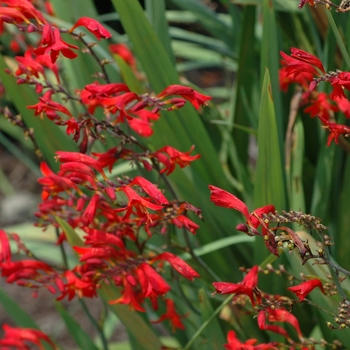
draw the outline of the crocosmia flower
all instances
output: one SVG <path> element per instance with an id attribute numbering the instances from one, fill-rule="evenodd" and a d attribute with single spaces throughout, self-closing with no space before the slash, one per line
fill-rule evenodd
<path id="1" fill-rule="evenodd" d="M 258 281 L 258 270 L 259 268 L 256 264 L 247 274 L 242 281 L 238 283 L 220 282 L 214 282 L 213 284 L 217 292 L 221 294 L 226 294 L 247 295 L 250 299 L 253 306 L 255 306 L 255 302 L 254 295 L 255 295 L 259 304 L 261 300 L 260 292 L 256 289 Z"/>
<path id="2" fill-rule="evenodd" d="M 88 30 L 99 40 L 102 38 L 106 39 L 111 38 L 111 36 L 110 32 L 103 27 L 97 20 L 87 17 L 81 17 L 69 31 L 72 32 L 76 27 L 83 26 Z"/>
<path id="3" fill-rule="evenodd" d="M 303 301 L 307 295 L 317 287 L 321 289 L 322 293 L 324 293 L 324 291 L 322 283 L 319 279 L 314 279 L 307 281 L 295 286 L 287 288 L 298 297 L 300 301 Z"/>

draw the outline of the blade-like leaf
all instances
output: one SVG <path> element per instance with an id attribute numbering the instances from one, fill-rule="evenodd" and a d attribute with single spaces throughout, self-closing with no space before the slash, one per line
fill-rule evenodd
<path id="1" fill-rule="evenodd" d="M 12 299 L 1 289 L 0 290 L 0 302 L 2 305 L 4 309 L 16 324 L 17 326 L 27 328 L 39 329 L 39 328 L 35 321 L 19 306 L 19 302 Z"/>
<path id="2" fill-rule="evenodd" d="M 56 302 L 55 305 L 57 311 L 65 323 L 68 331 L 79 347 L 81 349 L 94 350 L 98 350 L 98 348 L 91 339 L 91 336 L 84 331 L 81 327 L 78 322 L 73 319 L 72 317 L 64 308 L 59 302 Z"/>
<path id="3" fill-rule="evenodd" d="M 286 205 L 285 198 L 285 188 L 283 176 L 283 166 L 281 159 L 277 129 L 277 124 L 274 106 L 274 100 L 272 92 L 271 83 L 268 69 L 265 69 L 265 73 L 263 82 L 259 118 L 258 141 L 258 157 L 255 183 L 254 204 L 255 208 L 269 204 L 273 204 L 277 210 L 284 209 Z"/>
<path id="4" fill-rule="evenodd" d="M 162 345 L 158 337 L 137 312 L 131 311 L 127 305 L 113 304 L 108 306 L 117 316 L 119 319 L 127 329 L 130 335 L 133 339 L 132 343 L 137 345 L 133 346 L 133 350 L 150 350 L 161 349 Z M 104 284 L 100 289 L 99 293 L 106 302 L 113 300 L 119 297 L 119 293 L 114 285 L 108 285 Z"/>
<path id="5" fill-rule="evenodd" d="M 224 343 L 226 339 L 219 322 L 218 323 L 218 318 L 213 318 L 208 326 L 204 331 L 206 335 L 207 341 L 202 349 L 215 350 L 221 350 Z M 204 289 L 199 290 L 199 299 L 200 303 L 199 303 L 201 314 L 202 319 L 202 323 L 204 323 L 211 317 L 214 312 L 214 310 L 210 302 Z"/>
<path id="6" fill-rule="evenodd" d="M 258 141 L 258 153 L 257 166 L 255 178 L 254 197 L 254 207 L 256 208 L 270 204 L 274 205 L 278 211 L 286 207 L 286 195 L 283 174 L 283 166 L 281 160 L 276 118 L 274 107 L 274 102 L 269 72 L 266 68 L 263 82 L 259 118 Z M 263 245 L 262 240 L 256 240 L 256 258 L 255 263 L 259 264 L 269 254 L 267 249 Z"/>
<path id="7" fill-rule="evenodd" d="M 62 219 L 58 217 L 55 218 L 55 219 L 60 226 L 64 232 L 70 245 L 73 247 L 73 246 L 77 246 L 80 247 L 84 245 L 82 240 L 77 234 L 74 230 L 67 222 Z"/>

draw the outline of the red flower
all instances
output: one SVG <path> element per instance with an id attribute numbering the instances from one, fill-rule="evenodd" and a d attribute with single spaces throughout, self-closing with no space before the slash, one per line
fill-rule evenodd
<path id="1" fill-rule="evenodd" d="M 136 61 L 134 56 L 130 50 L 126 45 L 119 43 L 115 43 L 117 44 L 113 44 L 109 45 L 109 48 L 111 52 L 120 56 L 132 69 L 136 69 Z"/>
<path id="2" fill-rule="evenodd" d="M 198 225 L 185 216 L 183 215 L 178 215 L 178 216 L 171 219 L 171 222 L 179 228 L 185 227 L 187 230 L 193 234 L 196 234 L 196 230 L 200 227 Z"/>
<path id="3" fill-rule="evenodd" d="M 70 112 L 67 108 L 56 102 L 51 99 L 52 94 L 52 90 L 48 90 L 43 96 L 39 98 L 40 103 L 39 101 L 37 104 L 31 106 L 27 106 L 28 109 L 34 109 L 35 111 L 34 116 L 40 115 L 41 116 L 45 113 L 47 117 L 51 120 L 55 120 L 56 119 L 60 120 L 62 118 L 55 112 L 60 112 L 72 117 L 71 113 Z"/>
<path id="4" fill-rule="evenodd" d="M 4 230 L 0 230 L 0 263 L 4 262 L 7 263 L 11 261 L 11 252 L 10 245 L 7 234 L 6 233 Z"/>
<path id="5" fill-rule="evenodd" d="M 246 222 L 250 228 L 256 229 L 260 224 L 260 220 L 257 218 L 261 218 L 265 214 L 270 213 L 274 213 L 275 209 L 273 205 L 267 205 L 263 207 L 259 208 L 255 210 L 250 214 L 248 208 L 245 203 L 244 203 L 238 198 L 232 194 L 224 190 L 212 185 L 208 185 L 211 192 L 211 196 L 210 199 L 215 205 L 224 207 L 234 209 L 242 213 L 246 217 Z"/>
<path id="6" fill-rule="evenodd" d="M 74 162 L 81 163 L 90 167 L 98 171 L 103 177 L 106 181 L 108 179 L 105 174 L 101 165 L 98 161 L 90 156 L 83 154 L 84 153 L 74 152 L 58 151 L 56 152 L 57 156 L 55 158 L 59 160 L 61 163 Z"/>
<path id="7" fill-rule="evenodd" d="M 279 52 L 284 59 L 287 66 L 283 68 L 287 77 L 292 75 L 292 79 L 296 82 L 301 82 L 305 78 L 311 82 L 309 86 L 309 90 L 313 91 L 318 83 L 314 80 L 311 80 L 313 76 L 320 76 L 326 73 L 321 61 L 316 57 L 302 50 L 295 48 L 291 48 L 291 56 L 289 56 L 283 52 Z M 300 78 L 300 74 L 302 77 Z M 317 69 L 314 68 L 317 67 Z"/>
<path id="8" fill-rule="evenodd" d="M 100 200 L 100 195 L 98 194 L 94 194 L 91 199 L 84 212 L 82 216 L 82 220 L 85 225 L 88 225 L 93 221 L 96 214 L 98 204 Z"/>
<path id="9" fill-rule="evenodd" d="M 66 131 L 67 135 L 74 134 L 74 140 L 78 141 L 75 139 L 78 138 L 79 138 L 80 129 L 80 125 L 79 124 L 74 118 L 70 118 L 70 119 L 62 123 L 67 126 Z"/>
<path id="10" fill-rule="evenodd" d="M 198 273 L 187 264 L 187 263 L 177 256 L 173 254 L 168 252 L 164 252 L 156 257 L 156 258 L 151 261 L 154 262 L 160 260 L 161 260 L 169 262 L 174 269 L 181 274 L 186 278 L 192 281 L 196 278 L 200 277 Z"/>
<path id="11" fill-rule="evenodd" d="M 144 298 L 148 297 L 153 298 L 151 297 L 156 297 L 164 295 L 172 289 L 164 280 L 148 263 L 144 262 L 137 267 L 136 272 L 137 277 L 142 289 Z"/>
<path id="12" fill-rule="evenodd" d="M 300 2 L 298 6 L 299 10 L 300 9 L 307 3 L 309 3 L 309 5 L 314 7 L 315 5 L 314 1 L 312 0 L 300 0 Z"/>
<path id="13" fill-rule="evenodd" d="M 27 49 L 24 55 L 24 57 L 22 56 L 16 56 L 15 59 L 19 62 L 19 66 L 15 74 L 17 75 L 26 74 L 27 78 L 31 76 L 36 76 L 34 77 L 39 78 L 39 73 L 40 73 L 45 77 L 44 67 L 34 58 L 33 57 L 33 53 L 31 49 Z"/>
<path id="14" fill-rule="evenodd" d="M 282 67 L 279 71 L 279 74 L 280 88 L 282 91 L 287 92 L 288 90 L 289 85 L 293 83 L 296 83 L 300 85 L 306 90 L 308 89 L 310 84 L 313 80 L 314 74 L 307 71 L 301 73 L 293 77 L 291 77 L 290 68 L 288 68 L 288 63 L 284 58 L 281 62 Z"/>
<path id="15" fill-rule="evenodd" d="M 144 192 L 145 192 L 155 201 L 159 204 L 161 205 L 165 205 L 169 204 L 168 200 L 166 198 L 160 190 L 152 183 L 144 178 L 140 176 L 136 176 L 133 180 L 129 185 L 130 186 L 137 185 L 142 188 Z"/>
<path id="16" fill-rule="evenodd" d="M 148 110 L 144 109 L 140 110 L 136 110 L 133 106 L 130 112 L 129 113 L 129 117 L 131 114 L 132 118 L 133 119 L 128 119 L 128 123 L 131 129 L 133 130 L 140 135 L 144 137 L 148 137 L 152 135 L 153 133 L 151 120 L 158 120 L 160 115 L 158 113 L 154 113 Z"/>
<path id="17" fill-rule="evenodd" d="M 2 0 L 1 3 L 5 3 L 6 4 L 10 7 L 16 8 L 18 10 L 27 18 L 35 18 L 38 23 L 41 24 L 45 23 L 46 21 L 43 16 L 34 6 L 31 2 L 24 0 Z"/>
<path id="18" fill-rule="evenodd" d="M 119 159 L 129 159 L 128 156 L 132 155 L 132 151 L 124 147 L 121 151 L 118 147 L 114 147 L 103 153 L 99 153 L 93 152 L 91 153 L 98 158 L 97 160 L 99 164 L 100 164 L 102 168 L 108 167 L 109 172 L 111 172 L 113 168 L 114 163 Z"/>
<path id="19" fill-rule="evenodd" d="M 113 83 L 100 85 L 98 82 L 97 82 L 90 84 L 86 85 L 84 90 L 90 93 L 86 95 L 86 98 L 91 100 L 96 98 L 97 97 L 109 97 L 115 94 L 119 94 L 123 92 L 130 92 L 130 91 L 126 84 L 122 83 Z"/>
<path id="20" fill-rule="evenodd" d="M 346 98 L 342 96 L 340 97 L 333 98 L 336 103 L 339 109 L 345 116 L 345 117 L 349 119 L 350 117 L 350 101 Z"/>
<path id="21" fill-rule="evenodd" d="M 135 310 L 143 312 L 147 311 L 142 307 L 143 306 L 139 303 L 143 301 L 143 298 L 134 291 L 132 287 L 131 280 L 126 277 L 122 277 L 122 281 L 124 288 L 123 292 L 121 297 L 115 300 L 109 301 L 109 304 L 114 304 L 119 303 L 128 305 Z"/>
<path id="22" fill-rule="evenodd" d="M 326 93 L 322 92 L 319 93 L 315 92 L 317 94 L 316 98 L 311 100 L 311 105 L 307 107 L 304 111 L 305 113 L 309 113 L 311 117 L 315 117 L 315 116 L 319 115 L 325 119 L 327 120 L 331 117 L 330 116 L 331 111 L 336 112 L 339 110 L 337 106 L 331 104 L 328 96 Z"/>
<path id="23" fill-rule="evenodd" d="M 167 299 L 165 300 L 166 304 L 166 311 L 158 320 L 152 321 L 150 322 L 154 324 L 162 322 L 167 319 L 169 319 L 172 326 L 172 331 L 175 332 L 176 328 L 184 330 L 186 328 L 185 327 L 181 321 L 181 316 L 176 312 L 175 308 L 175 304 L 173 300 Z"/>
<path id="24" fill-rule="evenodd" d="M 52 63 L 55 63 L 60 53 L 64 56 L 70 59 L 74 59 L 78 55 L 70 49 L 78 49 L 78 46 L 72 45 L 63 41 L 60 36 L 60 30 L 51 26 L 50 24 L 45 24 L 43 31 L 41 45 L 45 45 L 34 50 L 34 54 L 40 55 L 49 54 L 51 58 Z"/>
<path id="25" fill-rule="evenodd" d="M 126 210 L 124 217 L 126 220 L 132 213 L 133 208 L 135 208 L 137 212 L 136 214 L 139 218 L 148 217 L 149 215 L 147 209 L 156 210 L 160 210 L 164 208 L 162 205 L 154 204 L 149 200 L 141 196 L 134 190 L 130 187 L 126 186 L 122 186 L 121 189 L 126 195 L 129 201 L 128 205 L 124 208 L 116 209 L 117 213 L 118 212 Z"/>
<path id="26" fill-rule="evenodd" d="M 13 8 L 7 7 L 0 7 L 0 20 L 9 23 L 17 23 L 19 24 L 23 22 L 23 21 L 28 24 L 32 23 L 18 10 Z"/>
<path id="27" fill-rule="evenodd" d="M 174 148 L 170 146 L 164 146 L 152 155 L 159 160 L 158 161 L 164 165 L 164 167 L 161 171 L 161 173 L 166 173 L 166 175 L 170 175 L 175 169 L 176 164 L 183 168 L 189 165 L 193 161 L 200 158 L 200 155 L 191 156 L 190 153 L 193 151 L 194 147 L 193 145 L 188 152 L 181 152 Z"/>
<path id="28" fill-rule="evenodd" d="M 4 338 L 0 339 L 0 346 L 4 349 L 29 349 L 27 342 L 37 345 L 41 350 L 45 349 L 44 345 L 40 342 L 44 341 L 51 345 L 51 349 L 57 349 L 56 345 L 53 342 L 48 336 L 39 330 L 35 329 L 15 327 L 12 327 L 6 324 L 3 325 L 4 334 Z M 32 345 L 30 348 L 32 349 Z"/>
<path id="29" fill-rule="evenodd" d="M 226 294 L 247 295 L 250 299 L 253 306 L 255 306 L 255 302 L 254 295 L 256 296 L 258 304 L 261 304 L 261 299 L 260 292 L 256 289 L 258 281 L 258 272 L 259 266 L 254 266 L 244 278 L 243 281 L 236 284 L 227 282 L 214 282 L 213 284 L 217 292 L 221 294 Z"/>
<path id="30" fill-rule="evenodd" d="M 201 94 L 189 87 L 178 85 L 170 85 L 157 95 L 157 98 L 162 99 L 166 97 L 174 95 L 178 95 L 182 96 L 185 100 L 187 100 L 197 109 L 202 105 L 208 103 L 206 102 L 212 99 L 212 97 Z"/>
<path id="31" fill-rule="evenodd" d="M 311 279 L 296 286 L 290 287 L 287 289 L 294 293 L 298 297 L 300 301 L 303 301 L 308 294 L 314 289 L 317 287 L 321 288 L 320 289 L 324 295 L 324 291 L 322 283 L 319 279 Z"/>
<path id="32" fill-rule="evenodd" d="M 260 329 L 265 330 L 269 330 L 276 333 L 280 334 L 290 340 L 290 338 L 286 330 L 280 326 L 267 324 L 266 321 L 273 322 L 286 322 L 290 324 L 294 327 L 297 332 L 300 339 L 303 339 L 302 335 L 298 321 L 295 316 L 286 310 L 287 309 L 281 308 L 277 309 L 267 308 L 267 309 L 260 311 L 258 315 L 258 325 Z"/>
<path id="33" fill-rule="evenodd" d="M 350 127 L 332 122 L 327 121 L 327 120 L 320 116 L 318 116 L 324 125 L 323 128 L 328 129 L 330 133 L 330 134 L 327 141 L 327 146 L 331 146 L 330 145 L 333 139 L 336 144 L 340 144 L 339 143 L 338 139 L 341 134 L 345 134 L 345 136 L 346 136 L 350 135 Z"/>
<path id="34" fill-rule="evenodd" d="M 328 80 L 331 84 L 333 88 L 333 90 L 330 96 L 333 100 L 340 97 L 347 98 L 347 97 L 344 92 L 344 88 L 348 90 L 350 90 L 350 72 L 339 72 L 339 73 L 335 75 L 330 77 Z"/>
<path id="35" fill-rule="evenodd" d="M 106 39 L 111 38 L 111 36 L 110 32 L 103 27 L 97 20 L 90 18 L 86 17 L 82 17 L 75 23 L 73 27 L 69 29 L 69 32 L 72 32 L 76 27 L 83 26 L 88 30 L 99 40 L 102 38 Z"/>
<path id="36" fill-rule="evenodd" d="M 70 302 L 76 295 L 80 298 L 86 297 L 88 298 L 92 298 L 97 296 L 96 289 L 96 285 L 90 280 L 86 278 L 83 279 L 79 277 L 71 270 L 64 271 L 64 273 L 67 283 L 64 283 L 62 294 L 56 300 L 61 300 L 67 296 Z"/>
<path id="37" fill-rule="evenodd" d="M 229 331 L 227 335 L 227 339 L 228 343 L 224 345 L 225 349 L 228 350 L 277 350 L 273 343 L 262 344 L 254 345 L 257 341 L 256 339 L 250 339 L 246 341 L 243 343 L 237 339 L 236 334 L 232 329 L 231 331 Z"/>
<path id="38" fill-rule="evenodd" d="M 326 72 L 321 61 L 316 57 L 307 52 L 297 48 L 291 48 L 291 57 L 295 58 L 299 60 L 307 63 L 312 65 L 316 67 L 324 74 L 326 74 Z"/>

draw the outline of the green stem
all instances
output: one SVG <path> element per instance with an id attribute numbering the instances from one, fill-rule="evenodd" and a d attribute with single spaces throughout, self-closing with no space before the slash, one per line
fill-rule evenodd
<path id="1" fill-rule="evenodd" d="M 329 264 L 327 264 L 329 271 L 334 282 L 337 290 L 342 300 L 343 301 L 347 300 L 347 297 L 345 292 L 343 288 L 342 287 L 335 269 Z M 328 261 L 331 261 L 330 255 L 329 254 L 328 247 L 326 247 L 325 252 L 325 256 Z"/>
<path id="2" fill-rule="evenodd" d="M 343 41 L 338 30 L 331 12 L 328 10 L 326 10 L 327 18 L 328 16 L 329 23 L 331 27 L 337 42 L 338 46 L 345 61 L 348 67 L 350 67 L 350 58 L 348 53 L 346 49 Z"/>
<path id="3" fill-rule="evenodd" d="M 63 265 L 65 269 L 69 269 L 68 266 L 68 261 L 66 252 L 62 243 L 61 245 L 60 243 L 59 247 L 60 249 L 63 262 Z M 60 235 L 59 230 L 56 226 L 55 231 L 56 235 L 57 239 L 58 239 Z"/>
<path id="4" fill-rule="evenodd" d="M 104 350 L 108 350 L 108 343 L 103 331 L 103 330 L 91 314 L 85 302 L 81 299 L 79 299 L 85 313 L 92 324 L 96 329 L 100 336 L 103 347 Z M 60 244 L 60 248 L 63 261 L 64 268 L 68 270 L 68 261 L 66 252 L 64 248 L 63 244 Z M 55 229 L 57 238 L 59 237 L 59 229 L 57 228 Z"/>
<path id="5" fill-rule="evenodd" d="M 84 300 L 80 299 L 79 300 L 83 308 L 85 313 L 88 317 L 90 321 L 99 333 L 102 343 L 102 344 L 104 350 L 108 350 L 108 343 L 102 328 L 100 326 L 95 319 L 91 314 Z"/>
<path id="6" fill-rule="evenodd" d="M 183 350 L 189 350 L 193 343 L 204 330 L 209 324 L 220 312 L 229 302 L 232 298 L 232 295 L 231 295 L 227 297 L 221 304 L 213 313 L 201 326 L 194 334 L 187 344 L 181 349 Z"/>

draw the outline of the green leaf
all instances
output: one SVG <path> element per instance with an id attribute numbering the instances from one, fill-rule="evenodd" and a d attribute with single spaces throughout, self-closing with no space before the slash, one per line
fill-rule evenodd
<path id="1" fill-rule="evenodd" d="M 203 255 L 211 253 L 229 246 L 241 243 L 246 243 L 254 241 L 254 238 L 242 234 L 238 234 L 220 239 L 201 246 L 201 247 L 194 249 L 194 252 L 196 256 L 203 256 Z M 181 255 L 181 259 L 187 260 L 191 258 L 191 256 L 189 253 L 185 253 Z"/>
<path id="2" fill-rule="evenodd" d="M 290 159 L 291 165 L 290 169 L 289 192 L 289 200 L 291 210 L 299 210 L 305 213 L 305 204 L 303 184 L 303 165 L 305 145 L 304 144 L 304 130 L 302 122 L 300 118 L 297 118 L 294 126 L 293 135 L 291 135 L 291 149 L 289 150 L 290 154 Z"/>
<path id="3" fill-rule="evenodd" d="M 329 147 L 325 144 L 325 138 L 320 142 L 324 142 L 320 147 L 315 177 L 314 180 L 313 193 L 311 205 L 311 213 L 316 216 L 322 218 L 326 218 L 328 213 L 330 203 L 329 201 L 333 182 L 332 173 L 335 158 L 336 146 L 334 144 Z"/>
<path id="4" fill-rule="evenodd" d="M 203 349 L 207 348 L 209 350 L 221 350 L 223 345 L 226 341 L 225 336 L 220 325 L 218 318 L 213 318 L 208 326 L 205 330 L 205 336 L 207 340 L 203 347 Z M 214 310 L 210 302 L 204 289 L 199 289 L 199 299 L 200 303 L 199 304 L 201 313 L 202 321 L 202 325 L 214 314 Z"/>
<path id="5" fill-rule="evenodd" d="M 279 32 L 277 28 L 275 11 L 273 4 L 270 0 L 263 0 L 263 32 L 261 44 L 261 61 L 260 70 L 262 75 L 266 68 L 268 68 L 271 81 L 270 89 L 274 100 L 273 102 L 276 116 L 280 116 L 276 120 L 279 144 L 282 149 L 284 137 L 284 120 L 283 118 L 281 96 L 279 82 L 279 63 L 280 59 L 278 43 L 278 34 Z M 261 75 L 261 83 L 266 76 Z"/>
<path id="6" fill-rule="evenodd" d="M 121 75 L 124 82 L 129 88 L 132 91 L 138 94 L 142 94 L 145 92 L 143 87 L 140 81 L 136 78 L 134 73 L 128 64 L 118 55 L 114 54 L 113 57 L 120 69 Z"/>
<path id="7" fill-rule="evenodd" d="M 80 348 L 85 350 L 99 350 L 98 348 L 91 339 L 90 335 L 85 332 L 80 326 L 78 322 L 75 321 L 59 302 L 55 302 L 55 306 L 57 311 L 66 324 L 66 328 L 72 337 Z"/>
<path id="8" fill-rule="evenodd" d="M 255 41 L 255 27 L 256 9 L 252 6 L 248 6 L 244 8 L 243 18 L 242 37 L 240 47 L 239 62 L 239 68 L 237 72 L 236 85 L 236 92 L 234 116 L 234 123 L 248 128 L 251 124 L 247 115 L 248 114 L 247 107 L 251 107 L 253 104 L 253 96 L 254 82 L 256 82 L 258 78 L 256 70 L 256 54 L 254 50 L 252 50 L 252 45 Z M 245 132 L 237 128 L 235 128 L 232 133 L 234 142 L 237 148 L 238 157 L 244 165 L 247 163 L 248 153 L 248 143 L 249 135 Z"/>
<path id="9" fill-rule="evenodd" d="M 259 118 L 258 141 L 258 154 L 256 176 L 255 183 L 254 204 L 255 208 L 269 204 L 273 204 L 277 210 L 284 209 L 286 205 L 285 200 L 285 189 L 283 175 L 283 165 L 281 161 L 281 157 L 277 129 L 277 124 L 274 107 L 274 102 L 270 78 L 268 69 L 265 69 L 265 73 L 263 82 L 260 109 Z"/>
<path id="10" fill-rule="evenodd" d="M 146 12 L 149 20 L 156 33 L 169 57 L 170 57 L 173 63 L 175 63 L 175 59 L 172 52 L 170 40 L 168 24 L 166 19 L 165 12 L 166 14 L 165 7 L 165 0 L 157 0 L 156 2 L 152 0 L 146 0 L 145 3 Z"/>
<path id="11" fill-rule="evenodd" d="M 339 198 L 339 210 L 337 214 L 336 227 L 334 231 L 334 236 L 333 240 L 336 244 L 335 245 L 335 257 L 339 264 L 344 267 L 348 266 L 349 258 L 349 235 L 348 230 L 350 226 L 349 204 L 350 188 L 350 182 L 348 181 L 350 174 L 350 159 L 348 156 L 347 158 L 344 171 L 343 181 Z"/>
<path id="12" fill-rule="evenodd" d="M 237 37 L 234 34 L 231 23 L 227 21 L 223 21 L 222 18 L 209 7 L 199 1 L 195 0 L 172 0 L 173 3 L 178 7 L 191 12 L 197 19 L 214 37 L 219 38 L 227 44 L 227 46 L 231 46 L 237 41 Z"/>
<path id="13" fill-rule="evenodd" d="M 55 217 L 55 219 L 62 229 L 66 235 L 67 239 L 69 243 L 72 247 L 75 246 L 81 247 L 85 245 L 84 244 L 82 240 L 77 234 L 73 228 L 65 221 L 62 219 L 58 217 Z"/>
<path id="14" fill-rule="evenodd" d="M 281 157 L 279 144 L 277 127 L 271 83 L 268 69 L 265 69 L 265 73 L 263 82 L 259 118 L 258 141 L 258 155 L 255 179 L 254 196 L 254 208 L 256 208 L 270 204 L 274 205 L 277 210 L 285 209 L 286 203 L 286 195 L 283 174 L 283 165 L 281 161 Z M 264 247 L 262 241 L 257 238 L 256 245 L 256 258 L 255 263 L 258 264 L 269 254 L 268 250 Z"/>
<path id="15" fill-rule="evenodd" d="M 39 328 L 35 321 L 24 311 L 23 311 L 19 305 L 19 301 L 17 300 L 15 301 L 8 296 L 1 288 L 0 291 L 0 302 L 7 313 L 12 319 L 19 327 L 28 328 L 39 329 Z"/>
<path id="16" fill-rule="evenodd" d="M 116 314 L 119 319 L 127 329 L 129 334 L 132 338 L 132 343 L 137 345 L 132 346 L 134 350 L 150 350 L 161 349 L 162 345 L 158 337 L 149 326 L 143 319 L 136 311 L 131 311 L 127 305 L 117 304 L 108 304 L 109 308 Z M 114 285 L 103 284 L 99 292 L 99 293 L 106 302 L 117 299 L 120 295 L 117 289 Z"/>

